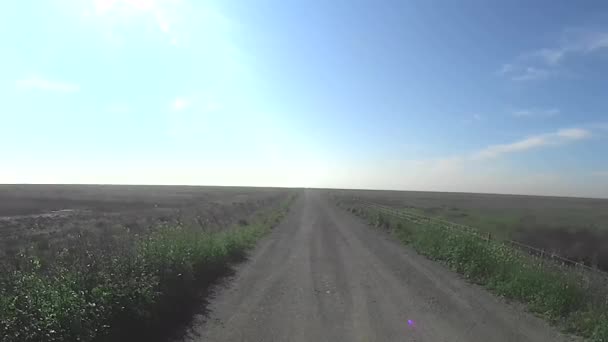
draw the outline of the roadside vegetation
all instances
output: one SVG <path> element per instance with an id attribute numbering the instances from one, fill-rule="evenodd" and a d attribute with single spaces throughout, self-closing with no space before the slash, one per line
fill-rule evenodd
<path id="1" fill-rule="evenodd" d="M 221 230 L 211 232 L 178 225 L 165 225 L 126 244 L 116 242 L 108 249 L 83 244 L 80 248 L 58 250 L 52 262 L 38 257 L 33 253 L 23 253 L 9 265 L 4 264 L 0 277 L 0 335 L 5 342 L 54 341 L 95 341 L 156 340 L 166 332 L 167 326 L 189 312 L 201 294 L 210 284 L 229 272 L 231 263 L 241 260 L 258 239 L 281 221 L 293 200 L 293 195 L 277 208 L 263 210 L 249 220 Z"/>
<path id="2" fill-rule="evenodd" d="M 432 192 L 403 191 L 341 190 L 331 192 L 344 198 L 353 196 L 379 204 L 401 209 L 410 213 L 448 221 L 472 227 L 483 233 L 490 233 L 493 238 L 512 240 L 557 254 L 562 257 L 584 263 L 588 266 L 608 271 L 608 249 L 604 247 L 608 242 L 608 200 L 603 199 L 487 194 Z"/>
<path id="3" fill-rule="evenodd" d="M 363 207 L 355 205 L 346 205 L 347 210 L 365 219 L 372 225 L 389 230 L 401 241 L 412 246 L 415 250 L 431 259 L 442 262 L 472 282 L 483 285 L 498 295 L 527 303 L 530 310 L 551 321 L 565 327 L 566 331 L 580 335 L 594 342 L 608 342 L 608 291 L 605 278 L 599 280 L 592 275 L 532 256 L 495 240 L 488 241 L 473 233 L 423 221 L 408 220 L 388 215 L 369 207 Z"/>

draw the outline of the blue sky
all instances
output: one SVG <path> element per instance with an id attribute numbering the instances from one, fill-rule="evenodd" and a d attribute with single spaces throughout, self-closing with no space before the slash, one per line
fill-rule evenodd
<path id="1" fill-rule="evenodd" d="M 0 183 L 122 183 L 304 186 L 489 192 L 608 197 L 608 5 L 599 1 L 574 4 L 570 1 L 338 1 L 46 0 L 5 1 L 0 7 L 0 36 L 1 152 Z"/>

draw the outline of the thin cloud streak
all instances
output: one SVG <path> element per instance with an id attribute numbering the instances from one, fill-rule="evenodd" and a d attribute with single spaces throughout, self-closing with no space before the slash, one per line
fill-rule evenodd
<path id="1" fill-rule="evenodd" d="M 548 78 L 552 76 L 555 72 L 547 68 L 543 68 L 513 64 L 508 63 L 503 65 L 498 72 L 499 75 L 507 78 L 513 81 L 530 81 L 543 80 Z"/>
<path id="2" fill-rule="evenodd" d="M 591 132 L 587 130 L 579 128 L 570 128 L 568 129 L 564 129 L 551 133 L 532 136 L 521 140 L 506 144 L 502 144 L 489 146 L 474 153 L 470 157 L 471 160 L 480 160 L 496 158 L 506 154 L 518 152 L 522 152 L 542 147 L 559 145 L 581 140 L 591 137 Z"/>
<path id="3" fill-rule="evenodd" d="M 26 78 L 22 79 L 16 81 L 16 85 L 18 89 L 36 90 L 40 90 L 56 92 L 69 93 L 80 91 L 80 87 L 76 84 L 58 81 L 54 81 L 36 76 Z"/>
<path id="4" fill-rule="evenodd" d="M 575 56 L 581 56 L 590 54 L 601 50 L 608 49 L 608 31 L 580 29 L 564 31 L 561 41 L 553 47 L 547 48 L 542 48 L 524 53 L 519 56 L 512 62 L 503 64 L 496 73 L 513 81 L 530 81 L 543 80 L 556 75 L 569 73 L 563 70 L 562 65 L 566 60 Z"/>
<path id="5" fill-rule="evenodd" d="M 587 54 L 608 48 L 608 32 L 602 31 L 580 30 L 570 30 L 565 32 L 562 42 L 559 46 L 552 48 L 544 48 L 531 53 L 531 56 L 536 56 L 542 59 L 547 64 L 552 65 L 556 65 L 562 62 L 568 57 L 577 54 Z"/>
<path id="6" fill-rule="evenodd" d="M 465 178 L 470 176 L 470 172 L 464 169 L 471 167 L 487 167 L 492 164 L 482 162 L 502 157 L 509 154 L 524 152 L 535 149 L 558 146 L 587 139 L 592 136 L 592 132 L 588 130 L 580 128 L 567 128 L 550 133 L 534 135 L 514 142 L 505 144 L 491 145 L 468 154 L 449 156 L 441 158 L 402 161 L 400 165 L 393 165 L 392 168 L 400 170 L 419 170 L 414 177 L 420 180 L 420 178 L 429 177 L 429 186 L 436 183 L 438 179 L 452 179 Z M 404 176 L 394 177 L 397 179 Z"/>

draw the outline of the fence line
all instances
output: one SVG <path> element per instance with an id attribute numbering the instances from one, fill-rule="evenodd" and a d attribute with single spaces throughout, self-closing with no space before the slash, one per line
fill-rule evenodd
<path id="1" fill-rule="evenodd" d="M 359 203 L 363 206 L 369 208 L 374 209 L 387 214 L 411 221 L 425 221 L 431 223 L 437 224 L 449 229 L 457 229 L 473 235 L 481 239 L 488 241 L 492 239 L 490 234 L 484 235 L 477 229 L 473 227 L 436 218 L 409 212 L 405 209 L 396 209 L 392 207 L 379 204 L 369 201 L 363 200 L 359 198 L 350 198 L 354 201 Z M 513 240 L 508 239 L 502 240 L 494 240 L 514 247 L 541 258 L 560 262 L 563 264 L 574 267 L 579 267 L 583 269 L 594 273 L 608 279 L 608 272 L 603 271 L 596 268 L 591 267 L 580 262 L 563 257 L 551 252 Z"/>

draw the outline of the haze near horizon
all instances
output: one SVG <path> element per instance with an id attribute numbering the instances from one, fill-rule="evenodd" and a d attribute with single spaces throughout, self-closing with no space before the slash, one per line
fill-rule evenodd
<path id="1" fill-rule="evenodd" d="M 0 183 L 52 183 L 232 185 L 446 191 L 595 197 L 608 198 L 608 105 L 605 92 L 608 87 L 608 5 L 598 0 L 582 4 L 563 1 L 512 2 L 484 1 L 435 2 L 310 1 L 76 0 L 27 1 L 0 4 L 1 70 L 0 77 L 3 166 L 0 170 Z"/>

